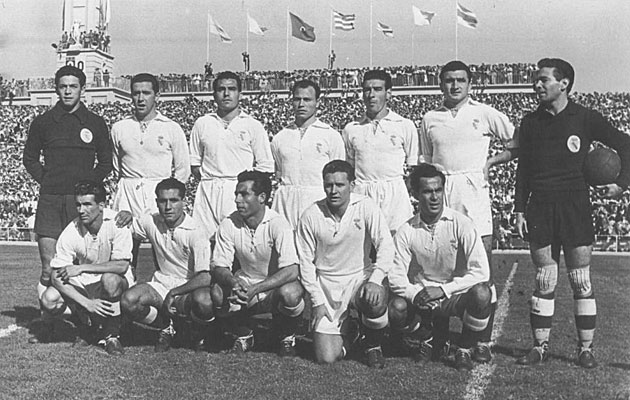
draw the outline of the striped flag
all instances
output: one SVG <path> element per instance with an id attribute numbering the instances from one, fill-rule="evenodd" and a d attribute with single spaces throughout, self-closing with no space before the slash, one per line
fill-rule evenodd
<path id="1" fill-rule="evenodd" d="M 208 20 L 209 32 L 216 35 L 220 37 L 222 43 L 232 43 L 232 39 L 231 38 L 223 28 L 208 14 Z"/>
<path id="2" fill-rule="evenodd" d="M 381 23 L 382 22 L 377 22 L 377 30 L 381 31 L 386 37 L 394 38 L 394 33 L 392 28 L 386 25 Z"/>
<path id="3" fill-rule="evenodd" d="M 349 14 L 345 15 L 334 10 L 332 11 L 333 15 L 334 27 L 336 29 L 347 31 L 354 30 L 355 28 L 355 22 L 356 18 L 355 14 Z"/>
<path id="4" fill-rule="evenodd" d="M 464 7 L 458 2 L 457 5 L 457 21 L 459 24 L 472 29 L 476 29 L 478 22 L 477 17 L 474 12 Z"/>
<path id="5" fill-rule="evenodd" d="M 412 5 L 412 9 L 414 20 L 415 25 L 422 26 L 430 25 L 433 17 L 437 14 L 436 13 L 427 11 L 420 10 L 420 9 Z"/>

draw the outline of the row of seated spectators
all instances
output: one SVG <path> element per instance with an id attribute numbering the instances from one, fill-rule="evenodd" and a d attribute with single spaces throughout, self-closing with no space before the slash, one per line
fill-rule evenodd
<path id="1" fill-rule="evenodd" d="M 26 227 L 28 217 L 34 212 L 37 196 L 37 185 L 23 168 L 21 160 L 23 146 L 30 123 L 35 116 L 45 111 L 46 107 L 16 106 L 1 106 L 0 111 L 0 167 L 3 172 L 0 176 L 0 227 Z M 497 231 L 506 234 L 513 232 L 514 218 L 512 210 L 514 192 L 516 161 L 494 168 L 490 173 L 492 205 L 497 222 Z M 597 233 L 603 235 L 630 235 L 629 210 L 630 198 L 627 191 L 621 200 L 605 200 L 592 191 L 593 215 Z M 292 120 L 291 102 L 273 95 L 243 99 L 242 108 L 263 123 L 271 138 Z M 591 93 L 573 95 L 575 101 L 598 110 L 623 132 L 630 132 L 630 93 Z M 324 96 L 321 100 L 320 118 L 340 131 L 346 123 L 359 117 L 363 111 L 362 100 L 354 97 L 328 97 Z M 477 93 L 473 96 L 483 102 L 492 105 L 508 115 L 514 123 L 518 123 L 524 114 L 535 109 L 537 102 L 533 95 L 512 93 L 496 94 Z M 188 135 L 198 117 L 214 110 L 214 104 L 190 97 L 180 102 L 162 102 L 159 107 L 160 111 L 180 124 Z M 389 103 L 393 110 L 419 124 L 427 111 L 436 108 L 441 103 L 441 96 L 394 96 Z M 103 116 L 109 126 L 131 113 L 131 105 L 123 103 L 91 104 L 90 109 Z M 191 177 L 189 203 L 193 203 L 195 184 Z M 491 151 L 495 152 L 501 149 L 498 143 L 493 143 Z M 111 190 L 115 190 L 115 183 L 110 179 L 107 183 Z"/>
<path id="2" fill-rule="evenodd" d="M 243 81 L 244 91 L 257 91 L 286 90 L 290 88 L 293 82 L 306 78 L 314 80 L 324 89 L 350 89 L 360 87 L 362 76 L 369 68 L 345 68 L 281 71 L 261 71 L 239 72 Z M 490 64 L 470 65 L 473 83 L 478 86 L 513 84 L 532 84 L 536 65 L 529 63 L 502 63 Z M 438 86 L 439 65 L 412 66 L 408 65 L 383 68 L 391 74 L 394 86 Z M 185 74 L 172 73 L 159 75 L 161 90 L 166 93 L 181 92 L 192 92 L 211 91 L 213 75 L 201 73 Z M 33 89 L 53 89 L 54 81 L 49 78 L 36 78 L 25 81 L 26 90 Z M 130 76 L 122 76 L 110 79 L 112 86 L 127 90 Z M 95 80 L 87 84 L 91 87 L 109 86 L 103 81 Z"/>

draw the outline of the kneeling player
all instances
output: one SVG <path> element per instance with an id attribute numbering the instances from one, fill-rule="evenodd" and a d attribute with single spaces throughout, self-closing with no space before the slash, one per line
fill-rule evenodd
<path id="1" fill-rule="evenodd" d="M 381 347 L 384 330 L 387 325 L 387 290 L 381 285 L 391 266 L 394 254 L 392 240 L 386 220 L 380 208 L 369 198 L 353 193 L 355 176 L 353 167 L 345 161 L 335 160 L 327 163 L 322 172 L 326 198 L 318 201 L 305 210 L 298 224 L 298 248 L 302 281 L 312 300 L 313 312 L 311 325 L 314 330 L 313 341 L 316 361 L 320 363 L 332 363 L 344 357 L 351 343 L 345 342 L 342 328 L 349 315 L 349 308 L 357 308 L 362 317 L 362 327 L 364 331 L 367 363 L 371 367 L 384 368 L 384 362 Z M 369 256 L 372 244 L 376 250 L 376 263 L 372 263 Z"/>
<path id="2" fill-rule="evenodd" d="M 140 219 L 132 218 L 129 212 L 121 211 L 117 217 L 121 225 L 129 224 L 130 219 L 133 234 L 140 240 L 148 239 L 153 247 L 157 262 L 157 270 L 149 282 L 140 284 L 125 292 L 121 300 L 122 312 L 129 318 L 143 325 L 160 331 L 155 349 L 156 353 L 170 349 L 175 332 L 172 319 L 176 316 L 192 320 L 193 326 L 193 346 L 197 349 L 204 349 L 206 328 L 214 319 L 210 290 L 211 281 L 210 268 L 210 242 L 205 230 L 194 220 L 184 212 L 185 184 L 173 178 L 168 178 L 157 184 L 155 192 L 157 197 L 158 214 L 144 214 Z"/>
<path id="3" fill-rule="evenodd" d="M 432 309 L 432 313 L 425 313 L 428 318 L 434 317 L 442 319 L 449 316 L 457 316 L 462 319 L 463 325 L 460 344 L 455 356 L 455 365 L 458 370 L 469 370 L 473 368 L 470 348 L 475 345 L 488 323 L 491 310 L 491 293 L 487 282 L 489 278 L 489 266 L 481 238 L 468 217 L 444 206 L 444 192 L 445 176 L 432 165 L 422 164 L 410 174 L 410 184 L 419 204 L 419 213 L 400 227 L 394 238 L 396 251 L 394 266 L 389 275 L 390 289 L 397 295 L 390 303 L 390 321 L 393 328 L 403 328 L 411 318 L 409 314 Z M 430 359 L 446 340 L 445 333 L 434 331 L 437 337 L 430 337 L 421 344 L 419 357 L 422 361 Z"/>
<path id="4" fill-rule="evenodd" d="M 213 272 L 217 282 L 213 287 L 213 293 L 218 315 L 227 317 L 229 329 L 236 337 L 231 351 L 235 353 L 244 353 L 254 346 L 254 332 L 246 326 L 246 318 L 252 315 L 271 312 L 277 332 L 281 336 L 280 356 L 295 356 L 295 334 L 304 306 L 302 286 L 298 280 L 298 261 L 292 228 L 284 218 L 266 206 L 271 192 L 271 183 L 267 174 L 257 171 L 246 171 L 238 174 L 235 194 L 237 211 L 222 221 L 218 230 L 213 261 L 215 268 Z M 232 273 L 231 268 L 235 255 L 241 268 Z"/>
<path id="5" fill-rule="evenodd" d="M 128 229 L 115 227 L 115 212 L 106 208 L 106 193 L 102 184 L 83 181 L 75 185 L 75 199 L 79 217 L 73 220 L 62 232 L 56 244 L 56 253 L 50 264 L 53 269 L 52 284 L 41 293 L 40 300 L 45 310 L 53 314 L 63 314 L 67 306 L 77 314 L 79 334 L 75 343 L 85 345 L 94 337 L 96 327 L 102 325 L 102 336 L 107 353 L 114 355 L 123 353 L 123 348 L 119 340 L 120 319 L 120 296 L 133 282 L 133 277 L 128 265 L 131 259 L 132 239 Z"/>

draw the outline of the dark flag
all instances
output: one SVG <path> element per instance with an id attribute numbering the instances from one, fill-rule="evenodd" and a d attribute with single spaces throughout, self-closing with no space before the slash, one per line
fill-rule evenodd
<path id="1" fill-rule="evenodd" d="M 292 28 L 292 36 L 299 39 L 309 42 L 314 42 L 316 38 L 314 28 L 305 22 L 297 16 L 289 12 Z"/>

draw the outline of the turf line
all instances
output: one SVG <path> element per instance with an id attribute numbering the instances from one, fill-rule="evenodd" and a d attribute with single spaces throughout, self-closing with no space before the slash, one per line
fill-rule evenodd
<path id="1" fill-rule="evenodd" d="M 0 329 L 0 338 L 8 337 L 10 335 L 20 329 L 20 327 L 19 326 L 15 324 L 11 324 L 6 328 Z"/>
<path id="2" fill-rule="evenodd" d="M 487 364 L 477 364 L 473 370 L 465 391 L 465 400 L 479 400 L 483 399 L 485 390 L 488 385 L 496 367 L 494 361 Z M 504 287 L 498 300 L 494 324 L 492 332 L 492 337 L 497 338 L 501 336 L 504 322 L 508 314 L 509 308 L 509 292 L 513 285 L 514 276 L 518 266 L 518 262 L 515 262 L 513 265 Z"/>

